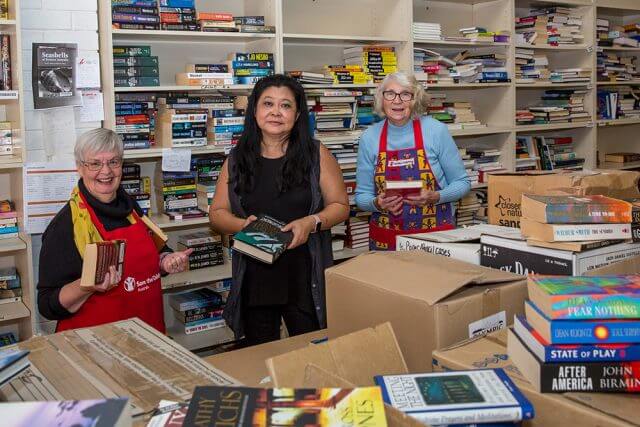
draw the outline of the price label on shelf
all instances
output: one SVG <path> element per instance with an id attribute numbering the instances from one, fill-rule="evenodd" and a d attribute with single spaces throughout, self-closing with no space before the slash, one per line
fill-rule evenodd
<path id="1" fill-rule="evenodd" d="M 0 91 L 0 100 L 18 99 L 18 91 L 14 91 L 13 90 L 9 91 Z"/>
<path id="2" fill-rule="evenodd" d="M 586 50 L 588 53 L 592 53 L 593 51 L 593 46 L 591 45 L 589 46 L 587 46 Z"/>

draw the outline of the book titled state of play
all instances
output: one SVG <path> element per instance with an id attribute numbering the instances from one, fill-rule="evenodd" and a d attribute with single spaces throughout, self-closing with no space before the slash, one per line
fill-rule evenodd
<path id="1" fill-rule="evenodd" d="M 264 262 L 271 264 L 277 260 L 287 248 L 293 237 L 293 233 L 280 231 L 286 224 L 268 215 L 259 215 L 256 220 L 249 224 L 242 230 L 234 235 L 233 249 L 244 254 Z"/>

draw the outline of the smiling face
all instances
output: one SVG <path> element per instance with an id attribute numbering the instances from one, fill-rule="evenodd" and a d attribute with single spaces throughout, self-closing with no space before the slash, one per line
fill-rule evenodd
<path id="1" fill-rule="evenodd" d="M 396 126 L 402 126 L 408 122 L 411 118 L 411 113 L 415 101 L 413 98 L 413 92 L 394 81 L 392 81 L 387 84 L 383 93 L 383 101 L 382 106 L 385 114 L 390 123 Z M 407 101 L 402 101 L 401 96 L 405 98 L 411 97 L 411 99 Z M 388 101 L 387 97 L 391 97 L 395 95 L 394 99 Z"/>
<path id="2" fill-rule="evenodd" d="M 116 196 L 116 191 L 119 187 L 122 175 L 122 160 L 118 155 L 112 152 L 101 152 L 99 153 L 90 153 L 84 156 L 84 161 L 78 165 L 78 171 L 89 193 L 101 202 L 106 203 L 113 201 Z M 99 170 L 90 170 L 97 168 L 100 162 Z M 110 167 L 109 163 L 113 164 Z M 119 163 L 119 166 L 115 165 Z"/>
<path id="3" fill-rule="evenodd" d="M 287 87 L 281 87 L 271 86 L 263 91 L 257 102 L 256 111 L 256 121 L 263 134 L 263 138 L 278 139 L 282 140 L 287 138 L 293 127 L 298 116 L 294 93 Z"/>

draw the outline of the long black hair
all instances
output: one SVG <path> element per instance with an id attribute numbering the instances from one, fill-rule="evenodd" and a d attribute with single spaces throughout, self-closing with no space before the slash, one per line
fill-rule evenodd
<path id="1" fill-rule="evenodd" d="M 264 77 L 256 83 L 249 98 L 245 114 L 244 130 L 237 145 L 234 149 L 235 159 L 235 166 L 230 173 L 230 183 L 237 194 L 250 192 L 254 189 L 256 172 L 261 165 L 261 149 L 262 133 L 257 123 L 255 115 L 258 101 L 265 90 L 270 87 L 286 87 L 293 93 L 298 114 L 290 135 L 280 176 L 276 179 L 279 191 L 283 192 L 293 187 L 309 183 L 309 176 L 312 164 L 318 154 L 311 134 L 308 110 L 304 88 L 293 78 L 280 74 L 270 76 Z"/>

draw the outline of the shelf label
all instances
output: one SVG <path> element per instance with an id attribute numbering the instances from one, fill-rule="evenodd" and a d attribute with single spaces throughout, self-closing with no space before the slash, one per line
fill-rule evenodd
<path id="1" fill-rule="evenodd" d="M 587 87 L 588 91 L 589 90 L 593 89 L 593 85 L 592 84 L 588 84 Z"/>
<path id="2" fill-rule="evenodd" d="M 593 51 L 593 46 L 591 45 L 589 46 L 587 46 L 586 50 L 588 53 L 592 53 Z"/>
<path id="3" fill-rule="evenodd" d="M 216 90 L 225 89 L 229 89 L 232 87 L 229 85 L 202 85 L 201 84 L 200 89 L 205 90 Z"/>
<path id="4" fill-rule="evenodd" d="M 0 91 L 0 100 L 9 100 L 18 99 L 18 91 L 14 91 L 12 90 L 10 91 Z"/>
<path id="5" fill-rule="evenodd" d="M 592 128 L 594 127 L 594 123 L 592 122 L 588 122 L 586 125 L 587 128 Z"/>

